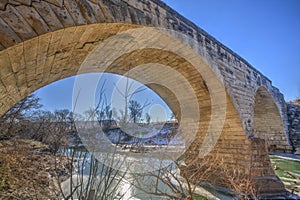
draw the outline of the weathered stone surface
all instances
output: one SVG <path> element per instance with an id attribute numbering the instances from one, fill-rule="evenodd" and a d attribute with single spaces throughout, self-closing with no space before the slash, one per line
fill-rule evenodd
<path id="1" fill-rule="evenodd" d="M 34 1 L 33 6 L 39 14 L 41 18 L 43 18 L 46 24 L 47 24 L 51 31 L 54 31 L 58 29 L 62 29 L 64 27 L 63 25 L 57 17 L 55 13 L 48 3 L 41 1 L 43 2 L 35 2 Z"/>
<path id="2" fill-rule="evenodd" d="M 14 32 L 2 18 L 0 18 L 0 27 L 1 25 L 0 34 L 0 40 L 1 46 L 2 44 L 4 48 L 7 47 L 11 46 L 22 41 L 20 37 Z"/>
<path id="3" fill-rule="evenodd" d="M 51 4 L 55 5 L 59 7 L 63 7 L 63 4 L 64 0 L 44 0 L 47 2 Z"/>
<path id="4" fill-rule="evenodd" d="M 17 2 L 21 4 L 22 5 L 31 6 L 32 2 L 32 0 L 14 0 L 14 2 Z M 13 1 L 8 1 L 11 2 Z"/>
<path id="5" fill-rule="evenodd" d="M 1 1 L 0 2 L 0 10 L 5 10 L 6 6 L 8 2 L 8 0 L 3 0 Z"/>
<path id="6" fill-rule="evenodd" d="M 50 31 L 50 29 L 44 20 L 41 19 L 41 17 L 37 11 L 37 10 L 32 7 L 24 6 L 20 6 L 16 8 L 17 10 L 27 22 L 32 28 L 33 26 L 34 31 L 39 35 L 41 35 Z"/>
<path id="7" fill-rule="evenodd" d="M 10 5 L 6 5 L 6 10 L 0 13 L 0 18 L 7 23 L 10 28 L 24 41 L 26 40 L 34 37 L 38 35 L 36 33 L 34 30 L 30 25 L 22 16 L 17 10 L 16 8 Z"/>
<path id="8" fill-rule="evenodd" d="M 289 127 L 288 125 L 289 131 L 289 137 L 293 147 L 293 149 L 295 152 L 295 154 L 299 155 L 300 153 L 300 106 L 299 99 L 298 101 L 290 102 L 287 105 L 287 112 Z"/>
<path id="9" fill-rule="evenodd" d="M 49 5 L 49 6 L 55 14 L 56 17 L 54 18 L 57 18 L 63 26 L 64 27 L 70 27 L 75 25 L 75 23 L 73 19 L 65 6 L 61 7 L 58 7 L 54 5 L 50 4 Z M 54 26 L 55 28 L 55 23 Z"/>

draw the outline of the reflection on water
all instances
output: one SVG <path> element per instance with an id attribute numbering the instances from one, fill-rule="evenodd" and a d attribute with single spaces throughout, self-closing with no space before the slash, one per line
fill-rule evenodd
<path id="1" fill-rule="evenodd" d="M 166 178 L 168 176 L 174 179 L 178 173 L 176 165 L 163 166 L 165 162 L 171 162 L 168 160 L 151 159 L 151 163 L 154 165 L 161 165 L 166 171 L 157 172 L 133 173 L 129 169 L 128 165 L 124 170 L 124 163 L 130 160 L 134 160 L 137 158 L 114 154 L 114 155 L 103 153 L 103 158 L 100 160 L 109 161 L 114 168 L 109 167 L 107 163 L 104 164 L 100 162 L 88 152 L 76 149 L 68 149 L 63 153 L 72 159 L 72 156 L 74 161 L 73 165 L 77 168 L 71 177 L 62 183 L 62 192 L 64 196 L 71 196 L 76 199 L 77 198 L 82 199 L 88 197 L 88 199 L 131 199 L 135 200 L 142 199 L 171 199 L 169 198 L 156 195 L 156 194 L 161 192 L 166 193 L 173 194 L 176 187 L 176 181 L 170 179 L 170 183 L 174 182 L 174 188 L 160 180 L 157 179 L 158 176 Z"/>

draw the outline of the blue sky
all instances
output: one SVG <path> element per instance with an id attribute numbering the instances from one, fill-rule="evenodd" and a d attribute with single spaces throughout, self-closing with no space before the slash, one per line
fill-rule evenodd
<path id="1" fill-rule="evenodd" d="M 238 54 L 242 57 L 271 80 L 274 86 L 278 87 L 285 96 L 285 100 L 291 100 L 300 96 L 300 65 L 299 61 L 300 57 L 300 0 L 204 0 L 164 0 L 168 5 L 197 25 Z M 71 109 L 74 77 L 54 83 L 36 92 L 38 96 L 42 99 L 41 103 L 45 105 L 45 108 L 51 110 L 63 108 L 67 108 Z"/>

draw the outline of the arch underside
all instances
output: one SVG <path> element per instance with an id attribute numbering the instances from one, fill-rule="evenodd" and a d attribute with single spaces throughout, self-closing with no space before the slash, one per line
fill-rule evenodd
<path id="1" fill-rule="evenodd" d="M 283 122 L 278 108 L 273 98 L 269 92 L 263 87 L 259 87 L 256 93 L 255 99 L 254 112 L 254 134 L 255 136 L 265 140 L 268 151 L 282 151 L 284 152 L 288 150 L 290 146 L 285 132 Z"/>

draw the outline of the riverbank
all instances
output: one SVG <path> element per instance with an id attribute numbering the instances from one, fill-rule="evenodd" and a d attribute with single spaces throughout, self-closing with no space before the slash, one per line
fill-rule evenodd
<path id="1" fill-rule="evenodd" d="M 296 161 L 300 161 L 300 155 L 298 155 L 287 153 L 281 153 L 277 152 L 279 153 L 275 152 L 277 153 L 272 153 L 269 155 L 275 155 L 273 156 L 281 157 L 285 159 L 296 160 Z"/>
<path id="2" fill-rule="evenodd" d="M 281 180 L 284 184 L 287 190 L 291 192 L 293 194 L 297 194 L 299 199 L 300 191 L 300 156 L 294 155 L 295 154 L 279 153 L 272 153 L 270 156 L 271 162 L 276 174 Z"/>
<path id="3" fill-rule="evenodd" d="M 49 153 L 47 146 L 35 141 L 27 140 L 6 140 L 0 142 L 0 199 L 57 199 L 57 196 L 60 192 L 57 182 L 58 178 L 62 179 L 66 178 L 69 171 L 68 166 L 68 158 L 61 156 L 55 156 Z"/>

